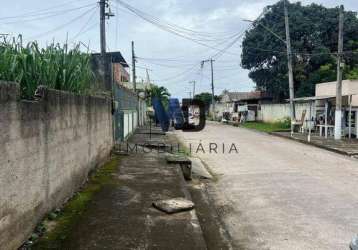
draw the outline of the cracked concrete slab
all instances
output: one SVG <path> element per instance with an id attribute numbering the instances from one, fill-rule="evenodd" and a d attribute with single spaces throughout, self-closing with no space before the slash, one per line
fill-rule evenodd
<path id="1" fill-rule="evenodd" d="M 86 209 L 85 213 L 77 223 L 62 247 L 62 249 L 90 250 L 105 249 L 184 249 L 207 249 L 200 225 L 196 216 L 195 210 L 169 215 L 152 207 L 153 201 L 169 199 L 175 197 L 182 197 L 190 201 L 191 199 L 182 174 L 180 168 L 167 164 L 164 155 L 153 152 L 147 154 L 141 151 L 137 153 L 133 152 L 126 156 L 122 156 L 112 181 L 97 193 Z M 145 140 L 146 136 L 135 134 L 130 143 L 139 142 Z M 169 139 L 164 135 L 165 140 Z"/>

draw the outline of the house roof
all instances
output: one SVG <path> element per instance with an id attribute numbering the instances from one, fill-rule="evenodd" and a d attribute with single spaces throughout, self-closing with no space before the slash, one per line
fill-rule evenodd
<path id="1" fill-rule="evenodd" d="M 257 91 L 254 91 L 250 92 L 225 92 L 221 95 L 223 96 L 227 95 L 232 102 L 238 101 L 242 101 L 264 99 L 269 99 L 273 98 L 266 93 L 267 92 Z"/>
<path id="2" fill-rule="evenodd" d="M 304 102 L 320 100 L 323 100 L 335 98 L 337 97 L 334 95 L 324 95 L 322 96 L 316 96 L 306 97 L 294 98 L 293 101 L 296 102 Z M 342 97 L 347 97 L 350 95 L 342 95 Z M 289 101 L 289 99 L 286 99 L 286 101 Z"/>
<path id="3" fill-rule="evenodd" d="M 118 52 L 107 52 L 107 54 L 111 56 L 112 60 L 112 63 L 119 63 L 124 67 L 129 67 L 128 63 L 126 61 L 122 55 L 121 52 L 117 51 Z M 95 56 L 99 56 L 102 54 L 98 53 L 94 53 L 91 55 Z"/>
<path id="4" fill-rule="evenodd" d="M 228 92 L 227 95 L 229 96 L 230 100 L 235 101 L 237 101 L 247 97 L 249 94 L 249 92 Z"/>

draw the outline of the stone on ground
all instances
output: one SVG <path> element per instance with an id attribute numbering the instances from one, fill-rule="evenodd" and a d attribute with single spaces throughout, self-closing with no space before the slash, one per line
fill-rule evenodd
<path id="1" fill-rule="evenodd" d="M 160 210 L 165 212 L 169 214 L 190 210 L 194 208 L 194 203 L 191 201 L 184 198 L 178 197 L 180 198 L 176 198 L 170 199 L 157 201 L 153 203 L 153 206 Z"/>

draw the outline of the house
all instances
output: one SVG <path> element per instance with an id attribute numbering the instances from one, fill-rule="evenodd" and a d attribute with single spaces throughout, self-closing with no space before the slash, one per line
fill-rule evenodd
<path id="1" fill-rule="evenodd" d="M 230 115 L 230 120 L 238 120 L 240 115 L 244 113 L 249 121 L 253 121 L 257 119 L 257 115 L 261 104 L 272 103 L 272 97 L 265 92 L 260 91 L 242 92 L 230 92 L 226 90 L 220 95 L 220 101 L 217 105 L 216 112 L 217 112 L 217 116 L 222 118 L 225 112 L 226 116 Z"/>
<path id="2" fill-rule="evenodd" d="M 306 122 L 308 119 L 314 123 L 311 127 L 316 126 L 322 126 L 327 127 L 333 131 L 335 122 L 336 90 L 336 81 L 334 82 L 317 83 L 315 87 L 315 96 L 309 97 L 297 98 L 293 99 L 295 103 L 309 103 L 310 105 L 309 111 L 307 111 L 309 115 L 305 118 Z M 349 135 L 357 136 L 358 132 L 358 80 L 342 80 L 342 130 L 344 136 Z"/>
<path id="3" fill-rule="evenodd" d="M 125 60 L 120 52 L 110 52 L 111 60 L 112 64 L 113 76 L 113 81 L 118 84 L 121 85 L 125 85 L 125 84 L 130 82 L 130 76 L 127 70 L 129 67 L 129 66 Z"/>
<path id="4" fill-rule="evenodd" d="M 120 52 L 108 52 L 107 55 L 108 62 L 110 62 L 110 73 L 105 76 L 103 68 L 103 58 L 101 54 L 97 53 L 92 54 L 91 66 L 95 73 L 99 88 L 112 92 L 113 102 L 113 110 L 114 138 L 117 143 L 125 140 L 134 132 L 137 127 L 145 124 L 146 120 L 146 103 L 144 99 L 139 97 L 137 92 L 134 92 L 132 85 L 130 82 L 130 76 L 128 70 L 129 66 Z M 110 86 L 105 86 L 105 78 L 110 82 Z"/>
<path id="5" fill-rule="evenodd" d="M 357 121 L 358 117 L 358 80 L 343 80 L 342 83 L 342 130 L 344 135 L 348 135 L 350 130 L 352 134 L 356 136 L 358 133 Z M 334 116 L 336 101 L 336 82 L 328 82 L 324 83 L 316 84 L 315 94 L 316 98 L 319 97 L 326 97 L 316 101 L 316 114 L 317 118 L 324 117 L 327 108 L 327 116 L 328 122 L 334 125 Z M 349 120 L 349 114 L 352 117 Z"/>
<path id="6" fill-rule="evenodd" d="M 106 53 L 111 63 L 110 64 L 111 73 L 109 77 L 110 77 L 112 83 L 115 84 L 123 86 L 130 82 L 130 76 L 128 70 L 129 66 L 122 55 L 121 52 L 117 51 L 118 52 L 108 52 Z M 93 53 L 92 55 L 91 53 L 92 59 L 92 68 L 100 82 L 102 81 L 104 73 L 102 59 L 103 61 L 102 55 L 99 53 Z M 103 83 L 100 85 L 104 85 Z"/>

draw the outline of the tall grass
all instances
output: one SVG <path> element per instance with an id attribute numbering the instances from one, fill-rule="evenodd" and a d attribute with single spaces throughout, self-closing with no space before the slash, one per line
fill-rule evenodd
<path id="1" fill-rule="evenodd" d="M 45 85 L 50 88 L 69 91 L 82 94 L 87 92 L 91 88 L 91 84 L 94 79 L 94 75 L 91 69 L 90 60 L 90 54 L 81 52 L 78 45 L 68 51 L 67 45 L 51 44 L 44 48 L 40 48 L 37 42 L 29 42 L 25 48 L 14 41 L 5 41 L 0 44 L 0 80 L 13 81 L 20 82 L 22 98 L 32 98 L 38 85 Z"/>

